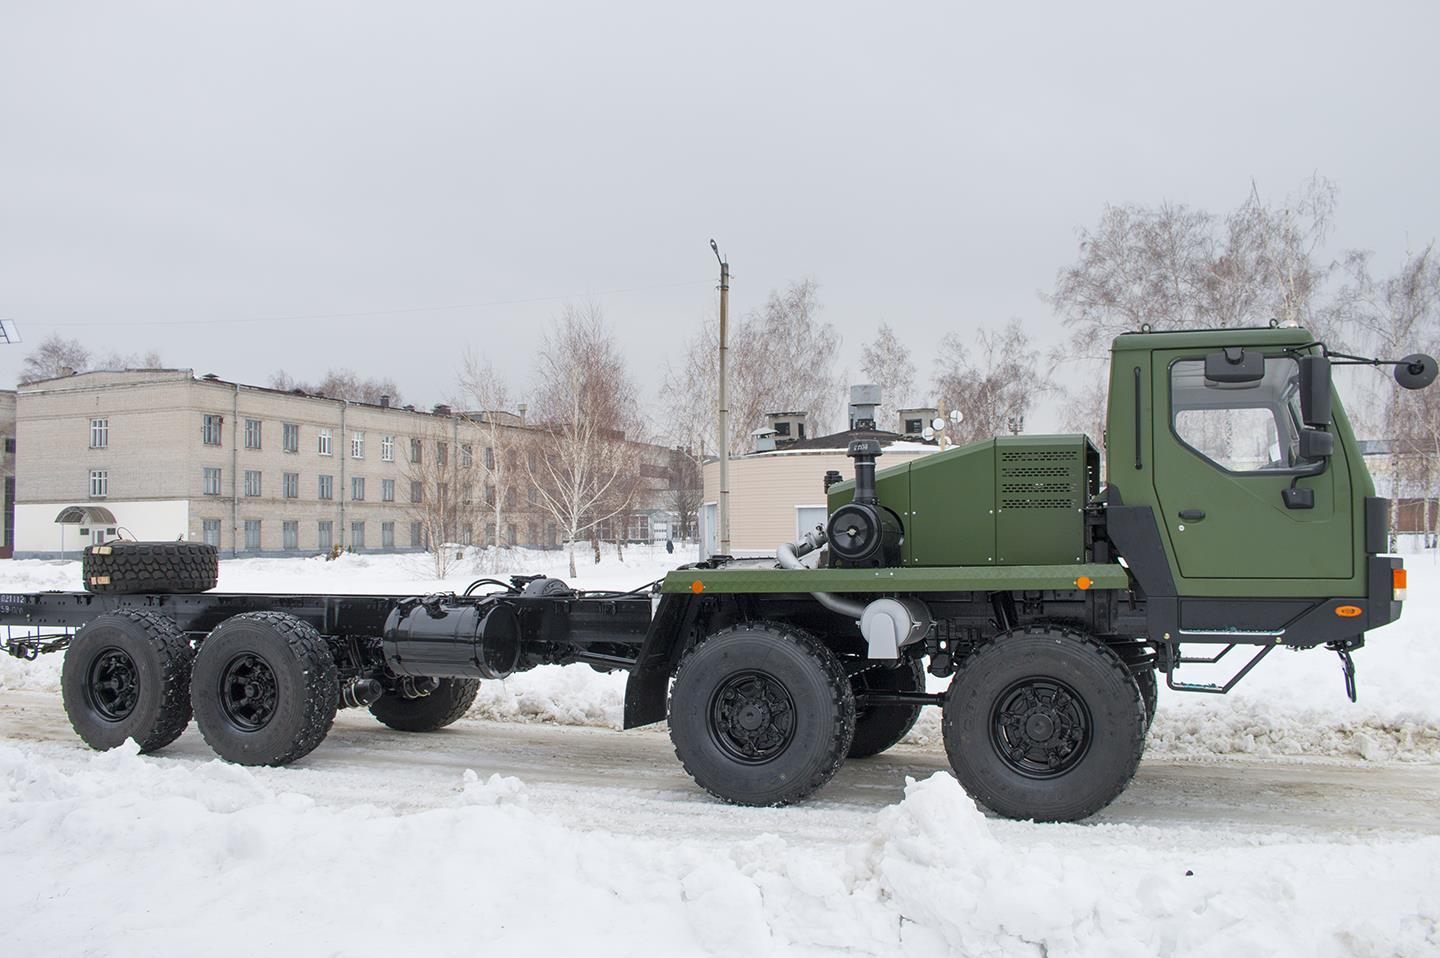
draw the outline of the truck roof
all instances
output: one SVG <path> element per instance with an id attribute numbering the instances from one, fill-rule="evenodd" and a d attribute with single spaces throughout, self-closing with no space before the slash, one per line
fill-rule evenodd
<path id="1" fill-rule="evenodd" d="M 1177 331 L 1129 332 L 1117 336 L 1113 342 L 1112 352 L 1209 346 L 1254 346 L 1258 347 L 1301 346 L 1315 341 L 1315 337 L 1307 330 L 1297 327 L 1233 327 Z"/>

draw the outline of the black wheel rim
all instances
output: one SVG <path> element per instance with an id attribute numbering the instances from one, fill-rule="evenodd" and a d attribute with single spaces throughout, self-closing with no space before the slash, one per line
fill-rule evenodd
<path id="1" fill-rule="evenodd" d="M 1093 726 L 1089 712 L 1082 698 L 1068 684 L 1049 677 L 1030 677 L 1012 684 L 996 700 L 991 723 L 991 742 L 998 756 L 1008 767 L 1027 778 L 1046 779 L 1064 775 L 1076 767 L 1084 758 L 1091 744 Z"/>
<path id="2" fill-rule="evenodd" d="M 134 662 L 128 654 L 119 648 L 107 647 L 92 659 L 87 675 L 85 689 L 87 702 L 92 711 L 107 722 L 120 722 L 132 713 L 138 701 L 139 693 L 138 676 Z"/>
<path id="3" fill-rule="evenodd" d="M 785 751 L 793 740 L 796 726 L 794 702 L 785 686 L 769 674 L 757 671 L 745 671 L 730 676 L 721 684 L 712 697 L 709 711 L 711 736 L 715 743 L 728 758 L 744 764 L 762 764 L 773 760 Z"/>
<path id="4" fill-rule="evenodd" d="M 258 731 L 266 726 L 275 713 L 278 703 L 278 685 L 274 671 L 262 657 L 254 653 L 246 652 L 232 657 L 220 677 L 219 699 L 226 718 L 238 729 L 248 732 Z"/>

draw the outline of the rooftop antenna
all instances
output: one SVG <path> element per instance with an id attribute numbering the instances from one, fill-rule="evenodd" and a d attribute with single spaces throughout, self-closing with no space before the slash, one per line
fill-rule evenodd
<path id="1" fill-rule="evenodd" d="M 13 319 L 4 319 L 0 321 L 0 345 L 9 344 L 17 344 L 22 341 L 16 325 Z"/>

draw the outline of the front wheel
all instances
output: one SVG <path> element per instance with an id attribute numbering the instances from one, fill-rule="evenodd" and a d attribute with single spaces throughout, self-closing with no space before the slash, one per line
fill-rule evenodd
<path id="1" fill-rule="evenodd" d="M 804 799 L 834 776 L 845 758 L 855 731 L 855 706 L 850 683 L 838 658 L 813 635 L 781 623 L 742 624 L 713 634 L 686 657 L 677 672 L 671 692 L 669 722 L 676 755 L 697 784 L 719 798 L 737 804 L 760 806 L 787 805 Z"/>
<path id="2" fill-rule="evenodd" d="M 1144 743 L 1147 716 L 1139 687 L 1122 659 L 1104 644 L 1077 632 L 1042 626 L 1013 630 L 976 651 L 953 679 L 944 704 L 943 734 L 946 751 L 957 778 L 973 799 L 1005 817 L 1043 821 L 1074 821 L 1093 815 L 1120 794 L 1136 771 Z"/>

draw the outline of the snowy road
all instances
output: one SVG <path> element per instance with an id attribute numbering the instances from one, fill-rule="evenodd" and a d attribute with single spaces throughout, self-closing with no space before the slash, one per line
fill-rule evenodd
<path id="1" fill-rule="evenodd" d="M 776 828 L 776 817 L 785 817 L 787 838 L 831 844 L 855 817 L 869 818 L 876 809 L 902 800 L 906 777 L 923 778 L 949 769 L 942 748 L 902 745 L 877 758 L 847 763 L 833 781 L 800 809 L 754 810 L 724 806 L 700 792 L 676 761 L 662 726 L 630 731 L 465 719 L 443 732 L 415 736 L 386 729 L 363 712 L 340 712 L 330 735 L 317 751 L 293 769 L 261 769 L 254 772 L 278 788 L 295 788 L 323 803 L 347 804 L 367 800 L 410 810 L 444 806 L 464 770 L 518 777 L 528 785 L 531 809 L 554 812 L 571 825 L 653 836 L 666 833 L 695 835 L 698 822 L 712 839 L 725 841 Z M 1130 788 L 1092 823 L 1207 826 L 1331 836 L 1361 835 L 1383 829 L 1440 836 L 1440 767 L 1432 765 L 1352 765 L 1317 759 L 1281 762 L 1230 757 L 1206 761 L 1145 760 Z M 56 695 L 30 692 L 0 692 L 0 741 L 52 746 L 55 760 L 82 763 L 91 755 L 72 732 Z M 199 764 L 215 758 L 193 726 L 161 755 L 167 760 Z"/>

